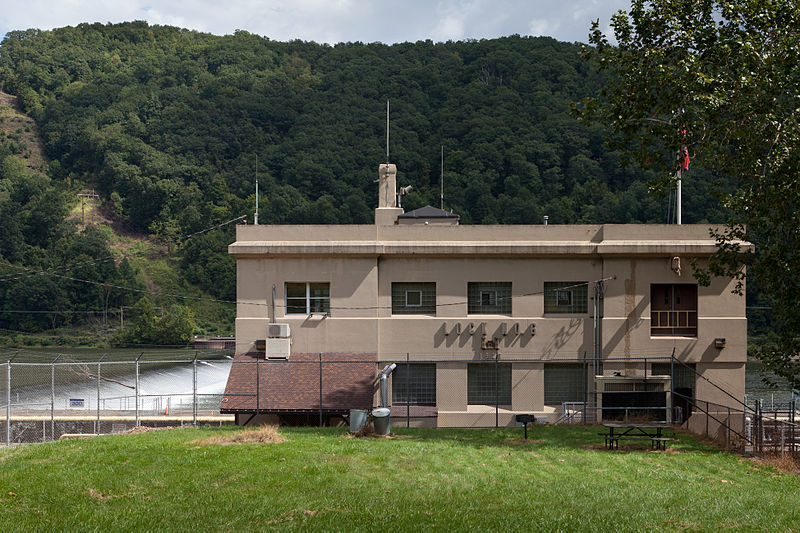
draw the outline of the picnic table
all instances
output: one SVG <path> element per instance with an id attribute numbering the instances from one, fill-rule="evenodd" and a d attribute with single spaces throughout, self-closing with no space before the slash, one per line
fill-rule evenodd
<path id="1" fill-rule="evenodd" d="M 607 422 L 602 424 L 607 431 L 600 434 L 605 437 L 605 444 L 608 449 L 619 448 L 619 440 L 634 441 L 642 440 L 650 441 L 652 449 L 665 449 L 666 442 L 674 440 L 673 438 L 664 436 L 664 430 L 670 428 L 670 425 L 665 423 L 641 423 L 619 422 Z"/>

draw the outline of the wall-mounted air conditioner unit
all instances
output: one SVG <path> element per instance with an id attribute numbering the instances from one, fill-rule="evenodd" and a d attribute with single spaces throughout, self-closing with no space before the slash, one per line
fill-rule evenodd
<path id="1" fill-rule="evenodd" d="M 290 356 L 291 349 L 290 326 L 284 323 L 270 323 L 268 326 L 267 337 L 265 345 L 265 355 L 267 359 L 286 359 Z"/>
<path id="2" fill-rule="evenodd" d="M 291 351 L 291 338 L 268 338 L 266 341 L 266 359 L 288 359 Z"/>

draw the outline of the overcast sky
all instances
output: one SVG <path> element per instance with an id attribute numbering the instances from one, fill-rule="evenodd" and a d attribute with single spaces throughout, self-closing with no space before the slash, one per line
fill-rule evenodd
<path id="1" fill-rule="evenodd" d="M 332 44 L 349 41 L 394 43 L 430 39 L 435 41 L 492 38 L 514 34 L 537 36 L 546 35 L 564 41 L 586 42 L 592 19 L 599 19 L 605 31 L 613 11 L 630 6 L 626 0 L 275 0 L 4 0 L 0 16 L 0 35 L 4 36 L 8 31 L 32 28 L 47 29 L 76 25 L 82 22 L 116 22 L 144 20 L 152 24 L 171 25 L 221 35 L 241 29 L 279 41 L 298 39 Z"/>

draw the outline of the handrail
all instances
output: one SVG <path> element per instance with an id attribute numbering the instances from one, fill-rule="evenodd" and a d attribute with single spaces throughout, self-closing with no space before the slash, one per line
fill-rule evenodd
<path id="1" fill-rule="evenodd" d="M 697 312 L 696 308 L 691 310 L 651 310 L 651 329 L 671 329 L 680 328 L 697 330 Z M 694 325 L 690 324 L 690 317 L 694 314 Z M 663 325 L 662 317 L 666 315 L 666 324 Z M 684 324 L 681 324 L 681 317 L 685 317 Z M 653 319 L 654 314 L 656 318 L 655 322 Z"/>
<path id="2" fill-rule="evenodd" d="M 729 417 L 727 422 L 724 422 L 710 413 L 708 407 L 713 403 L 703 400 L 699 400 L 673 391 L 673 395 L 684 398 L 693 406 L 697 408 L 702 413 L 719 423 L 719 424 L 740 437 L 746 442 L 751 445 L 755 444 L 752 441 L 731 427 Z M 705 403 L 707 408 L 705 410 L 700 407 L 699 402 Z M 720 404 L 713 404 L 722 407 L 729 408 Z M 745 415 L 746 411 L 737 411 Z"/>

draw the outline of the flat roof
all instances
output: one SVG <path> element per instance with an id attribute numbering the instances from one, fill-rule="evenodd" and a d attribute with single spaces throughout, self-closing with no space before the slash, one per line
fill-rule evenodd
<path id="1" fill-rule="evenodd" d="M 373 256 L 393 255 L 416 256 L 549 256 L 586 255 L 605 256 L 642 255 L 662 256 L 671 255 L 709 256 L 717 250 L 717 243 L 711 232 L 723 230 L 723 226 L 702 224 L 688 225 L 649 225 L 643 224 L 613 225 L 398 225 L 388 226 L 366 225 L 237 225 L 237 240 L 229 246 L 229 253 L 237 257 L 272 256 Z M 741 251 L 752 250 L 753 244 L 740 241 Z"/>

